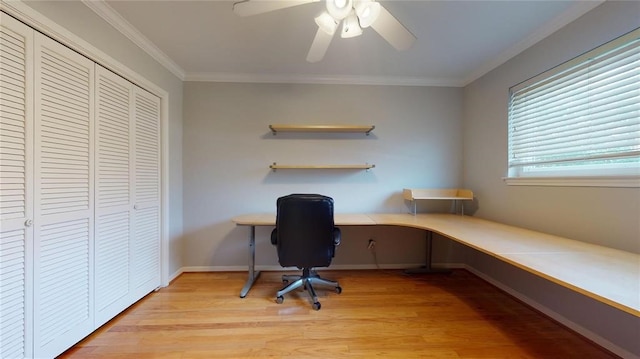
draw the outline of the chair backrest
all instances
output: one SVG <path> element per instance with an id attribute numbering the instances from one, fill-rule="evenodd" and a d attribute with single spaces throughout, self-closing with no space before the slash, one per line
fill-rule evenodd
<path id="1" fill-rule="evenodd" d="M 277 247 L 279 262 L 283 267 L 295 266 L 299 268 L 328 267 L 335 252 L 334 233 L 334 206 L 332 197 L 315 194 L 293 194 L 278 198 L 277 203 L 276 229 Z"/>

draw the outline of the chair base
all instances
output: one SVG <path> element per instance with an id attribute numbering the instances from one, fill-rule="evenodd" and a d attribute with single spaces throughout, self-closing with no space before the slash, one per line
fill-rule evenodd
<path id="1" fill-rule="evenodd" d="M 312 300 L 312 308 L 318 311 L 321 307 L 320 301 L 319 303 L 313 284 L 331 287 L 339 294 L 342 290 L 338 282 L 325 279 L 320 277 L 316 272 L 309 268 L 304 268 L 302 275 L 283 275 L 282 278 L 283 282 L 290 282 L 287 285 L 277 292 L 276 297 L 276 302 L 280 304 L 284 301 L 284 294 L 288 293 L 302 286 L 309 294 Z"/>

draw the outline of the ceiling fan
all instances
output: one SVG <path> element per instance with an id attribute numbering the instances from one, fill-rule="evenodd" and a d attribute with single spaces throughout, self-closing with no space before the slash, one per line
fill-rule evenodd
<path id="1" fill-rule="evenodd" d="M 322 60 L 341 21 L 342 23 L 341 38 L 348 38 L 361 35 L 364 28 L 371 27 L 397 50 L 405 50 L 411 47 L 416 39 L 414 35 L 409 31 L 388 11 L 379 3 L 374 0 L 326 0 L 326 10 L 315 19 L 318 29 L 307 56 L 307 62 L 317 62 Z M 246 0 L 234 3 L 233 10 L 238 16 L 249 16 L 309 3 L 323 1 L 321 0 Z"/>

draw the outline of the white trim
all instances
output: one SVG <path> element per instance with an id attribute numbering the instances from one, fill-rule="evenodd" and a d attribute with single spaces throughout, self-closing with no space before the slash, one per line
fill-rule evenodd
<path id="1" fill-rule="evenodd" d="M 519 300 L 538 311 L 585 337 L 597 344 L 619 356 L 625 358 L 632 358 L 636 357 L 634 354 L 620 347 L 591 331 L 577 324 L 556 312 L 543 305 L 523 294 L 498 281 L 469 265 L 461 263 L 438 263 L 433 267 L 448 268 L 458 268 L 465 269 L 487 282 Z M 235 272 L 247 272 L 247 266 L 193 266 L 191 267 L 183 267 L 172 276 L 172 280 L 181 274 L 187 272 L 220 272 L 224 271 Z M 332 265 L 328 270 L 360 270 L 377 269 L 374 265 Z M 400 265 L 383 265 L 379 269 L 399 269 L 412 268 L 420 265 L 418 264 L 402 264 Z M 271 271 L 281 271 L 288 270 L 278 266 L 256 266 L 256 270 Z"/>
<path id="2" fill-rule="evenodd" d="M 359 270 L 392 269 L 413 269 L 423 267 L 425 263 L 415 263 L 413 264 L 380 264 L 377 266 L 374 264 L 365 264 L 343 265 L 332 265 L 327 270 Z M 439 268 L 458 269 L 465 268 L 466 265 L 462 263 L 432 263 L 432 268 Z"/>
<path id="3" fill-rule="evenodd" d="M 634 354 L 620 347 L 591 331 L 577 324 L 556 312 L 541 304 L 525 295 L 490 277 L 469 265 L 461 263 L 438 263 L 433 267 L 446 268 L 458 268 L 465 269 L 487 282 L 519 300 L 538 311 L 585 337 L 597 344 L 623 358 L 634 358 Z M 247 266 L 194 266 L 192 267 L 182 267 L 174 276 L 174 278 L 185 272 L 220 272 L 224 271 L 235 272 L 247 272 Z M 333 265 L 327 270 L 364 270 L 377 269 L 374 265 Z M 404 269 L 419 266 L 419 264 L 398 264 L 394 265 L 382 265 L 379 269 Z M 256 266 L 256 270 L 269 271 L 280 271 L 289 270 L 278 266 Z"/>
<path id="4" fill-rule="evenodd" d="M 522 186 L 555 186 L 578 187 L 612 187 L 635 188 L 640 187 L 640 176 L 621 176 L 619 177 L 503 177 L 503 179 L 507 185 Z"/>
<path id="5" fill-rule="evenodd" d="M 168 284 L 162 286 L 165 287 L 169 285 L 169 284 L 185 272 L 184 269 L 184 267 L 182 267 L 175 272 L 169 276 L 168 280 Z"/>
<path id="6" fill-rule="evenodd" d="M 374 264 L 358 264 L 332 265 L 326 268 L 320 268 L 317 270 L 365 270 L 388 269 L 408 269 L 421 267 L 424 263 L 401 264 L 382 264 L 378 267 Z M 172 280 L 183 273 L 192 272 L 247 272 L 247 265 L 242 265 L 240 266 L 186 266 L 181 268 L 172 276 Z M 295 268 L 284 268 L 278 265 L 256 265 L 255 270 L 258 271 L 299 271 Z M 466 264 L 460 263 L 436 263 L 431 266 L 437 268 L 464 269 L 467 268 Z"/>
<path id="7" fill-rule="evenodd" d="M 590 1 L 578 1 L 568 9 L 561 14 L 541 26 L 535 31 L 528 36 L 494 58 L 473 71 L 469 76 L 462 81 L 462 86 L 466 86 L 476 80 L 493 70 L 550 35 L 605 2 L 605 0 L 594 0 Z"/>
<path id="8" fill-rule="evenodd" d="M 82 0 L 82 2 L 104 20 L 134 43 L 141 49 L 175 75 L 183 81 L 185 77 L 185 72 L 182 68 L 130 23 L 103 0 Z"/>
<path id="9" fill-rule="evenodd" d="M 543 305 L 523 294 L 496 280 L 476 269 L 466 264 L 465 269 L 494 286 L 514 297 L 538 311 L 576 332 L 604 348 L 623 358 L 638 358 L 634 354 L 618 346 L 608 340 L 581 326 Z"/>
<path id="10" fill-rule="evenodd" d="M 161 171 L 162 191 L 161 196 L 162 210 L 161 219 L 162 223 L 161 246 L 161 285 L 166 286 L 169 282 L 169 212 L 169 185 L 168 181 L 169 165 L 168 147 L 169 143 L 168 131 L 169 127 L 169 95 L 167 91 L 137 73 L 73 33 L 62 27 L 21 1 L 15 0 L 10 1 L 0 0 L 0 9 L 31 27 L 62 43 L 66 46 L 80 53 L 116 73 L 132 81 L 141 87 L 159 97 L 162 103 L 161 116 L 161 136 L 162 156 Z"/>
<path id="11" fill-rule="evenodd" d="M 276 74 L 272 75 L 244 73 L 227 73 L 209 72 L 205 73 L 187 72 L 183 69 L 137 29 L 112 8 L 103 0 L 82 0 L 83 3 L 167 69 L 183 81 L 216 82 L 249 83 L 288 83 L 311 84 L 366 85 L 426 86 L 445 87 L 464 87 L 507 61 L 604 2 L 604 0 L 580 1 L 555 18 L 545 24 L 524 39 L 473 71 L 470 75 L 463 79 L 428 78 L 420 77 L 370 76 L 321 75 L 307 74 Z"/>
<path id="12" fill-rule="evenodd" d="M 182 68 L 130 23 L 103 0 L 82 0 L 83 3 L 112 26 L 158 62 L 183 81 L 218 82 L 247 83 L 289 83 L 314 84 L 377 85 L 418 86 L 461 87 L 465 84 L 459 80 L 436 78 L 396 77 L 392 76 L 354 76 L 299 74 L 276 74 L 226 73 L 211 72 L 205 73 L 187 73 Z"/>
<path id="13" fill-rule="evenodd" d="M 141 87 L 161 98 L 167 97 L 168 93 L 161 87 L 143 77 L 139 74 L 89 43 L 80 37 L 64 28 L 38 12 L 20 0 L 0 0 L 0 10 L 4 11 L 33 28 L 56 40 L 107 68 L 134 82 Z"/>
<path id="14" fill-rule="evenodd" d="M 371 76 L 324 75 L 302 74 L 262 74 L 240 73 L 226 73 L 212 72 L 210 73 L 187 73 L 184 79 L 185 81 L 206 82 L 256 83 L 276 83 L 299 84 L 368 85 L 418 86 L 451 87 L 461 87 L 464 85 L 461 81 L 442 78 L 397 77 L 389 76 L 381 76 L 377 77 Z"/>
<path id="15" fill-rule="evenodd" d="M 169 96 L 167 92 L 164 92 L 164 96 L 161 96 L 161 177 L 161 267 L 161 286 L 165 287 L 170 283 L 169 276 L 170 257 L 169 240 L 170 231 L 169 220 L 169 195 L 170 191 L 169 176 Z"/>

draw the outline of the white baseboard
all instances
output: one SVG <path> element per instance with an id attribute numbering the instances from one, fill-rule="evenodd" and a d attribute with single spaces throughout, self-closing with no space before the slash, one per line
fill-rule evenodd
<path id="1" fill-rule="evenodd" d="M 558 322 L 583 336 L 604 348 L 623 358 L 636 359 L 640 358 L 632 353 L 620 347 L 591 331 L 579 325 L 556 312 L 541 304 L 525 295 L 490 277 L 468 265 L 464 265 L 464 268 L 479 277 L 533 308 Z"/>
<path id="2" fill-rule="evenodd" d="M 575 323 L 563 316 L 521 293 L 490 277 L 470 266 L 463 263 L 434 263 L 433 268 L 465 269 L 512 296 L 558 322 L 592 341 L 615 354 L 623 358 L 636 359 L 640 358 L 632 353 L 614 344 L 593 332 Z M 171 280 L 175 279 L 181 274 L 187 272 L 247 272 L 247 266 L 188 266 L 181 268 L 171 276 Z M 387 269 L 404 269 L 420 267 L 421 264 L 414 263 L 412 264 L 384 264 L 377 266 L 373 264 L 343 265 L 332 265 L 328 270 L 364 270 Z M 283 268 L 277 265 L 258 265 L 255 270 L 262 271 L 277 271 L 290 270 L 294 271 L 298 268 Z"/>
<path id="3" fill-rule="evenodd" d="M 378 266 L 374 264 L 358 264 L 332 265 L 325 270 L 363 270 L 386 269 L 406 269 L 420 267 L 421 263 L 412 263 L 410 264 L 382 264 Z M 170 281 L 176 278 L 181 274 L 187 272 L 247 272 L 247 266 L 187 266 L 181 268 L 170 277 Z M 297 268 L 284 268 L 278 265 L 256 265 L 255 269 L 259 271 L 276 271 L 297 270 Z M 435 268 L 466 268 L 466 265 L 462 263 L 436 263 L 432 265 Z"/>
<path id="4" fill-rule="evenodd" d="M 184 267 L 182 267 L 175 272 L 169 276 L 168 281 L 169 284 L 183 273 L 185 272 L 184 269 Z"/>

